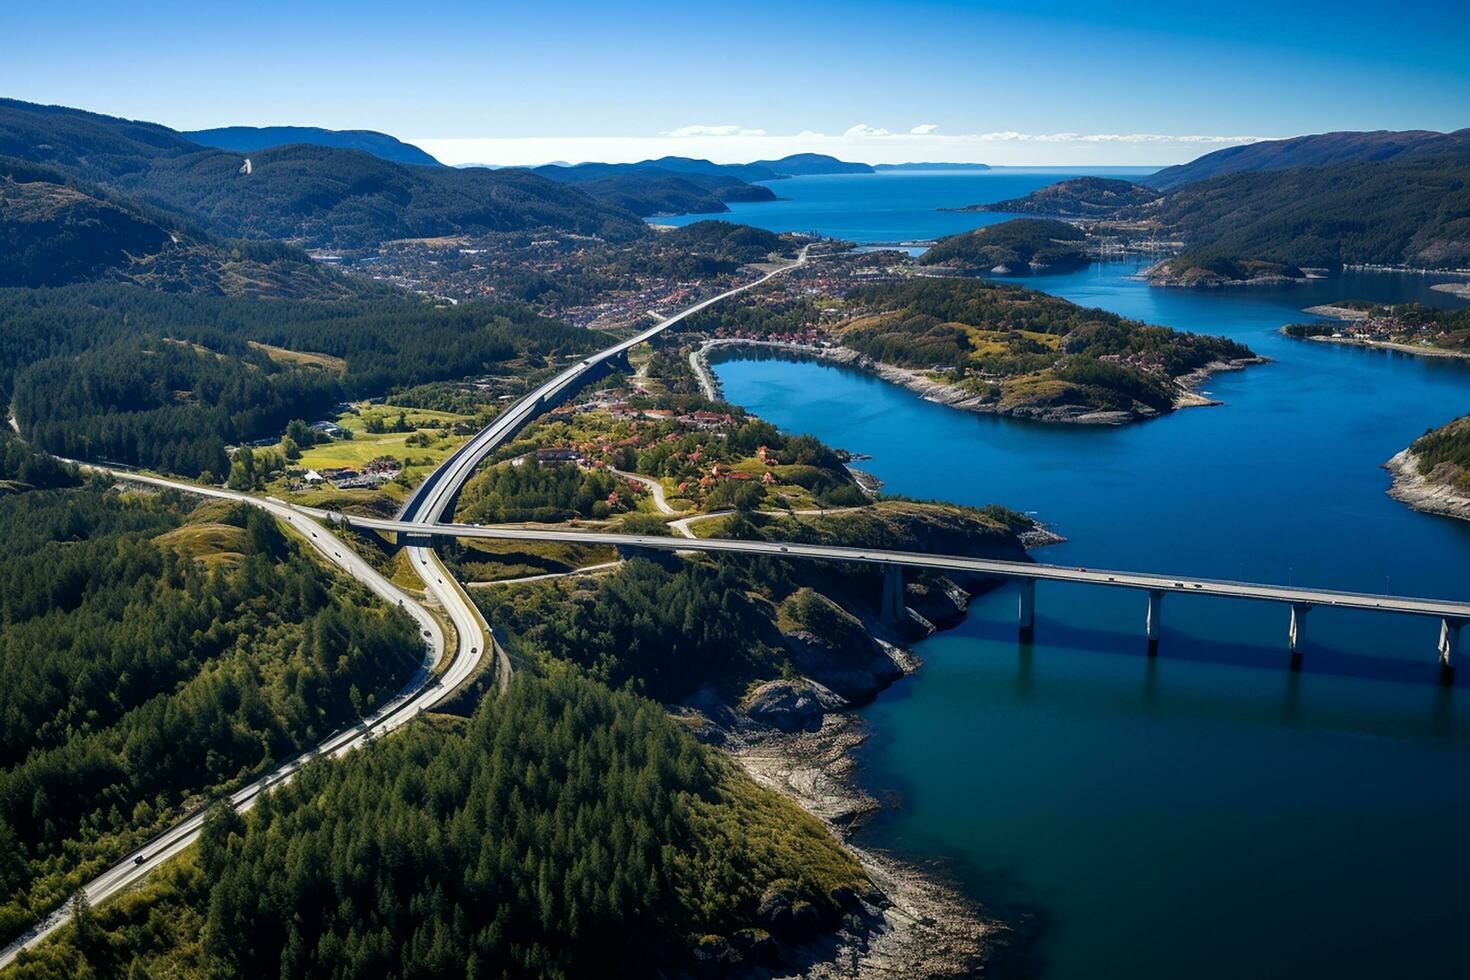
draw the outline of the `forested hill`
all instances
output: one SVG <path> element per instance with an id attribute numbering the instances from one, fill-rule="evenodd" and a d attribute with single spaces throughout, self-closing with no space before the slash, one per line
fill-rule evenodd
<path id="1" fill-rule="evenodd" d="M 1375 162 L 1416 157 L 1470 149 L 1470 128 L 1454 132 L 1410 131 L 1336 132 L 1261 142 L 1214 151 L 1186 164 L 1169 167 L 1139 179 L 1139 183 L 1164 190 L 1231 173 L 1285 170 L 1300 167 L 1317 167 L 1348 163 Z"/>
<path id="2" fill-rule="evenodd" d="M 549 179 L 573 185 L 590 196 L 644 217 L 662 214 L 696 214 L 728 212 L 727 201 L 775 201 L 776 195 L 768 188 L 750 183 L 729 174 L 671 171 L 652 166 L 589 164 L 575 167 L 548 166 L 537 168 L 534 172 Z"/>
<path id="3" fill-rule="evenodd" d="M 1187 243 L 1186 251 L 1170 264 L 1176 274 L 1225 262 L 1257 261 L 1300 267 L 1337 267 L 1342 264 L 1365 263 L 1431 268 L 1456 268 L 1470 265 L 1470 151 L 1466 152 L 1391 161 L 1229 175 L 1177 188 L 1156 205 L 1132 212 Z"/>
<path id="4" fill-rule="evenodd" d="M 0 286 L 56 286 L 88 281 L 126 282 L 166 291 L 237 295 L 287 296 L 322 299 L 357 295 L 375 288 L 313 261 L 302 250 L 274 242 L 225 241 L 204 233 L 174 215 L 68 176 L 56 168 L 0 157 Z"/>
<path id="5" fill-rule="evenodd" d="M 1046 186 L 1023 197 L 970 206 L 960 210 L 1024 214 L 1067 219 L 1106 219 L 1115 217 L 1121 208 L 1148 204 L 1160 196 L 1158 192 L 1126 180 L 1090 176 L 1070 179 Z"/>
<path id="6" fill-rule="evenodd" d="M 322 302 L 175 295 L 118 285 L 88 285 L 46 290 L 0 289 L 0 402 L 11 406 L 24 434 L 49 451 L 73 458 L 103 459 L 164 469 L 191 476 L 226 472 L 225 445 L 279 434 L 289 419 L 314 417 L 343 397 L 359 397 L 425 382 L 544 365 L 547 359 L 587 350 L 598 341 L 591 335 L 509 304 L 467 303 L 448 309 L 396 294 Z M 302 363 L 292 352 L 325 353 L 346 363 L 341 373 Z"/>
<path id="7" fill-rule="evenodd" d="M 918 259 L 919 264 L 978 271 L 997 271 L 1001 274 L 1023 274 L 1065 270 L 1087 265 L 1086 235 L 1075 226 L 1061 221 L 1038 218 L 1018 218 L 941 239 Z"/>
<path id="8" fill-rule="evenodd" d="M 359 151 L 298 144 L 251 153 L 248 169 L 243 154 L 202 147 L 167 127 L 5 99 L 0 102 L 0 155 L 51 165 L 73 176 L 121 191 L 195 221 L 208 231 L 231 237 L 289 239 L 308 246 L 365 246 L 391 239 L 465 233 L 546 229 L 623 240 L 647 234 L 646 226 L 632 213 L 522 170 L 432 168 L 389 162 Z"/>
<path id="9" fill-rule="evenodd" d="M 303 126 L 271 126 L 267 127 L 233 126 L 184 132 L 183 136 L 203 146 L 242 152 L 254 152 L 271 147 L 293 144 L 304 144 L 362 151 L 391 162 L 436 167 L 444 166 L 438 160 L 418 147 L 401 141 L 391 135 L 368 130 L 334 130 Z"/>

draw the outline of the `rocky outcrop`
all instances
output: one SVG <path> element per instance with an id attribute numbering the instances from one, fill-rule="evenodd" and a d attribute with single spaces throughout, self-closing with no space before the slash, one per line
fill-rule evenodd
<path id="1" fill-rule="evenodd" d="M 1446 469 L 1454 464 L 1444 463 L 1427 475 L 1420 472 L 1418 458 L 1411 450 L 1405 449 L 1382 465 L 1394 476 L 1387 494 L 1418 511 L 1452 517 L 1470 521 L 1470 495 L 1457 488 L 1452 477 L 1459 475 Z"/>
<path id="2" fill-rule="evenodd" d="M 825 686 L 808 678 L 799 678 L 794 680 L 781 679 L 768 682 L 759 686 L 745 699 L 742 708 L 751 719 L 785 732 L 819 729 L 825 714 L 842 710 L 849 706 L 849 702 Z"/>

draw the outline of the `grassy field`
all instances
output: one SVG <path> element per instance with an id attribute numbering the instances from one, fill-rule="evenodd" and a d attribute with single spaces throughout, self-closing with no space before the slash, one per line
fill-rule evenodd
<path id="1" fill-rule="evenodd" d="M 378 489 L 341 491 L 328 487 L 287 491 L 288 478 L 276 481 L 271 490 L 289 495 L 293 501 L 313 506 L 358 505 L 380 510 L 384 500 L 401 501 L 418 482 L 468 439 L 469 435 L 454 434 L 453 429 L 458 424 L 479 425 L 474 417 L 430 410 L 360 403 L 335 419 L 336 423 L 353 434 L 352 439 L 338 439 L 304 449 L 300 459 L 292 462 L 295 468 L 318 470 L 345 467 L 358 468 L 380 456 L 391 456 L 405 464 L 398 481 L 382 484 Z M 401 412 L 410 431 L 369 433 L 369 419 L 376 419 L 384 423 L 384 428 L 394 428 Z M 420 442 L 425 435 L 427 444 L 409 445 L 410 437 Z"/>

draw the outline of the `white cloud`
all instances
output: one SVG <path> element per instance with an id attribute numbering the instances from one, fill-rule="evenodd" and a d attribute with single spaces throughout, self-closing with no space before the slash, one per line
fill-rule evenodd
<path id="1" fill-rule="evenodd" d="M 915 126 L 909 131 L 910 135 L 928 135 L 932 134 L 939 128 L 937 124 L 927 123 Z"/>
<path id="2" fill-rule="evenodd" d="M 851 127 L 845 131 L 844 136 L 849 139 L 863 139 L 888 137 L 894 135 L 888 129 L 873 127 L 861 123 Z"/>
<path id="3" fill-rule="evenodd" d="M 756 137 L 766 135 L 764 130 L 743 128 L 737 125 L 724 125 L 712 126 L 695 124 L 681 127 L 660 134 L 677 138 L 707 136 L 717 137 L 730 136 L 741 136 Z"/>

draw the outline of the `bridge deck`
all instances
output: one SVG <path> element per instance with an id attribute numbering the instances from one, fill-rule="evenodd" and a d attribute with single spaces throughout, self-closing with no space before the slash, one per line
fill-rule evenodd
<path id="1" fill-rule="evenodd" d="M 549 541 L 583 544 L 617 545 L 661 550 L 764 555 L 967 572 L 1019 579 L 1062 581 L 1167 592 L 1219 596 L 1315 606 L 1371 610 L 1470 620 L 1470 602 L 1317 589 L 1153 573 L 1095 569 L 972 557 L 783 542 L 761 542 L 711 538 L 695 539 L 594 532 L 398 521 L 332 513 L 331 517 L 355 526 L 380 530 L 451 537 Z"/>

